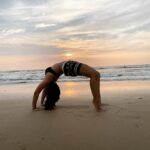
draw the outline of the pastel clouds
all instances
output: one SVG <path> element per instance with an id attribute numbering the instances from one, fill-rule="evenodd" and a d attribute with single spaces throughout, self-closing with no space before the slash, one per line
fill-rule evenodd
<path id="1" fill-rule="evenodd" d="M 41 56 L 49 55 L 50 59 L 53 55 L 58 56 L 58 60 L 68 59 L 63 56 L 68 52 L 74 54 L 70 57 L 81 60 L 89 59 L 99 60 L 102 56 L 115 55 L 122 53 L 134 53 L 134 55 L 141 53 L 141 57 L 148 54 L 150 50 L 150 21 L 149 17 L 150 11 L 150 0 L 128 0 L 124 1 L 120 0 L 65 0 L 32 0 L 28 1 L 24 0 L 0 0 L 0 55 L 15 55 L 19 57 L 20 54 L 30 56 L 34 53 Z M 145 59 L 139 59 L 139 62 L 137 60 L 132 63 L 144 63 L 148 61 L 142 61 Z M 118 59 L 118 64 L 122 64 L 121 60 Z M 100 61 L 94 63 L 97 64 L 101 65 Z M 119 55 L 123 58 L 123 55 Z"/>
<path id="2" fill-rule="evenodd" d="M 26 31 L 23 29 L 11 29 L 5 30 L 5 29 L 1 31 L 1 34 L 5 36 L 14 34 L 23 33 Z"/>
<path id="3" fill-rule="evenodd" d="M 37 24 L 36 23 L 35 28 L 45 28 L 55 26 L 57 24 L 49 24 L 39 23 L 41 24 Z"/>

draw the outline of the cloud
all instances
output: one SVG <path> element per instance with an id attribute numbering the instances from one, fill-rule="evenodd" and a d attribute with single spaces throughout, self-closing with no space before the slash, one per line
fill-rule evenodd
<path id="1" fill-rule="evenodd" d="M 39 23 L 41 24 L 37 24 L 36 23 L 35 28 L 46 28 L 51 27 L 57 25 L 55 24 L 49 24 Z"/>
<path id="2" fill-rule="evenodd" d="M 143 31 L 145 34 L 149 34 L 150 24 L 149 20 L 150 8 L 150 2 L 147 0 L 128 0 L 124 1 L 120 0 L 100 0 L 102 1 L 96 0 L 92 1 L 88 0 L 42 0 L 29 0 L 31 1 L 23 0 L 1 0 L 0 5 L 0 34 L 1 32 L 0 39 L 1 39 L 0 44 L 5 47 L 9 43 L 11 48 L 12 44 L 16 45 L 30 45 L 32 50 L 32 47 L 34 52 L 34 46 L 31 45 L 37 45 L 37 47 L 47 46 L 51 45 L 57 48 L 58 45 L 60 51 L 71 48 L 76 49 L 78 48 L 84 50 L 89 47 L 88 51 L 93 51 L 94 48 L 97 52 L 97 53 L 120 50 L 126 49 L 128 50 L 133 49 L 134 43 L 133 46 L 126 43 L 131 36 L 136 38 L 136 40 L 140 43 L 136 43 L 135 47 L 139 45 L 143 39 L 139 36 L 133 36 L 136 34 Z M 121 46 L 118 44 L 120 41 L 125 43 Z M 74 43 L 71 46 L 72 41 Z M 90 43 L 90 46 L 87 44 Z"/>
<path id="3" fill-rule="evenodd" d="M 6 29 L 2 30 L 1 34 L 2 32 L 2 36 L 3 34 L 5 36 L 10 35 L 22 33 L 26 32 L 25 31 L 24 29 L 11 29 L 5 30 Z"/>
<path id="4" fill-rule="evenodd" d="M 47 3 L 49 1 L 47 0 L 41 0 L 43 1 L 39 0 L 1 0 L 0 3 L 0 9 L 4 9 L 8 8 L 6 9 L 12 8 L 18 6 L 16 7 L 29 6 L 35 6 Z"/>
<path id="5" fill-rule="evenodd" d="M 30 55 L 36 55 L 34 56 L 41 55 L 57 55 L 61 54 L 61 50 L 63 49 L 59 48 L 58 48 L 54 46 L 49 46 L 51 45 L 47 46 L 41 45 L 27 44 L 23 44 L 21 45 L 14 45 L 10 47 L 6 45 L 4 46 L 6 47 L 1 47 L 0 45 L 0 49 L 3 49 L 3 51 L 0 51 L 0 55 L 2 56 L 3 55 L 22 55 L 24 56 L 27 55 L 25 56 Z"/>

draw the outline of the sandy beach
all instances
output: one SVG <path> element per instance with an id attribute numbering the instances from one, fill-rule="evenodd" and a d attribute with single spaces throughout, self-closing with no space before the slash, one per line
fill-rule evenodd
<path id="1" fill-rule="evenodd" d="M 101 82 L 102 107 L 103 111 L 99 112 L 95 112 L 91 102 L 92 96 L 88 82 L 60 82 L 58 83 L 61 89 L 61 98 L 57 105 L 56 109 L 52 111 L 32 111 L 31 107 L 32 95 L 37 84 L 4 85 L 0 85 L 0 149 L 3 150 L 149 150 L 150 148 L 150 119 L 149 115 L 150 111 L 150 81 L 128 81 L 124 82 Z"/>

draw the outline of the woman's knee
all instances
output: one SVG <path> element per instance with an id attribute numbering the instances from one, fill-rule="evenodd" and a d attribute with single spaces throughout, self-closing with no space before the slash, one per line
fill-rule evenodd
<path id="1" fill-rule="evenodd" d="M 100 74 L 98 71 L 94 71 L 91 76 L 91 78 L 98 80 L 100 80 L 101 75 Z"/>

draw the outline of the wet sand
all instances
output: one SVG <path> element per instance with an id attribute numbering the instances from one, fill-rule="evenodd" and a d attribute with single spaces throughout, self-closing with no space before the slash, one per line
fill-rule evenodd
<path id="1" fill-rule="evenodd" d="M 4 85 L 0 85 L 0 149 L 7 150 L 49 150 L 92 150 L 142 150 L 140 149 L 149 150 L 150 148 L 149 140 L 150 138 L 150 119 L 149 115 L 150 111 L 150 82 L 142 81 L 137 81 L 131 82 L 102 82 L 101 86 L 102 102 L 102 107 L 103 111 L 99 112 L 95 112 L 94 108 L 91 102 L 92 96 L 88 82 L 60 82 L 58 83 L 61 89 L 61 98 L 57 105 L 56 109 L 52 111 L 32 111 L 31 107 L 32 95 L 37 84 Z"/>

